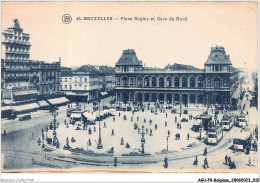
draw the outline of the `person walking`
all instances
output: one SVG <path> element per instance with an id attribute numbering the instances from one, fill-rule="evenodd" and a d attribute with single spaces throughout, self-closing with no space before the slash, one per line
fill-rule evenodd
<path id="1" fill-rule="evenodd" d="M 207 168 L 209 168 L 208 162 L 206 157 L 204 160 L 204 166 L 205 170 Z"/>
<path id="2" fill-rule="evenodd" d="M 189 132 L 187 135 L 187 140 L 189 140 Z"/>
<path id="3" fill-rule="evenodd" d="M 114 129 L 112 129 L 111 137 L 112 136 L 114 136 Z"/>
<path id="4" fill-rule="evenodd" d="M 207 156 L 207 146 L 204 150 L 204 152 L 203 156 Z"/>
<path id="5" fill-rule="evenodd" d="M 114 159 L 114 165 L 112 166 L 117 167 L 117 163 L 118 161 L 116 156 Z"/>
<path id="6" fill-rule="evenodd" d="M 164 160 L 164 165 L 163 166 L 164 168 L 168 168 L 168 158 L 166 156 Z"/>
<path id="7" fill-rule="evenodd" d="M 196 154 L 195 159 L 193 163 L 193 165 L 196 165 L 197 167 L 198 163 L 198 159 Z"/>
<path id="8" fill-rule="evenodd" d="M 225 163 L 227 166 L 228 160 L 228 156 L 226 154 L 225 159 Z"/>

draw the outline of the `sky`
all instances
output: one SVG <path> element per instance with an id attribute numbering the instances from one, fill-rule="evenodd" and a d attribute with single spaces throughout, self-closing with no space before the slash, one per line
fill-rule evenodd
<path id="1" fill-rule="evenodd" d="M 35 60 L 42 60 L 48 62 L 58 61 L 60 56 L 62 60 L 62 66 L 72 67 L 86 64 L 114 66 L 122 54 L 124 49 L 135 49 L 137 56 L 146 66 L 153 67 L 163 67 L 168 64 L 172 64 L 177 63 L 191 65 L 199 68 L 203 68 L 212 47 L 217 45 L 224 47 L 232 62 L 234 67 L 243 67 L 245 61 L 249 70 L 257 71 L 257 52 L 258 54 L 257 35 L 257 2 L 2 2 L 2 19 L 1 28 L 3 30 L 11 26 L 13 18 L 18 18 L 21 26 L 25 33 L 30 33 L 31 51 L 30 59 Z M 92 21 L 76 20 L 77 16 L 84 20 L 84 17 L 97 17 L 113 17 L 113 21 Z M 121 20 L 121 17 L 131 18 L 138 17 L 146 17 L 150 19 L 149 21 L 139 21 Z M 65 14 L 70 14 L 73 21 L 69 24 L 62 23 L 62 16 Z M 177 17 L 187 18 L 187 21 L 176 21 Z M 167 18 L 167 21 L 158 21 L 156 17 Z M 170 17 L 175 18 L 175 21 L 168 21 Z M 150 20 L 155 17 L 155 21 Z"/>

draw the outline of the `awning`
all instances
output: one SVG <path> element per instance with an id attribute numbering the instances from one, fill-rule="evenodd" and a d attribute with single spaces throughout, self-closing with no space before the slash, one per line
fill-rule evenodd
<path id="1" fill-rule="evenodd" d="M 38 105 L 41 107 L 45 107 L 50 105 L 44 100 L 40 101 L 38 101 Z"/>
<path id="2" fill-rule="evenodd" d="M 81 113 L 71 113 L 71 116 L 69 117 L 74 118 L 81 118 Z"/>
<path id="3" fill-rule="evenodd" d="M 70 92 L 66 92 L 64 93 L 68 96 L 89 96 L 89 93 L 85 92 L 86 93 L 81 93 L 69 91 Z"/>
<path id="4" fill-rule="evenodd" d="M 106 92 L 101 92 L 99 93 L 103 96 L 109 94 Z"/>
<path id="5" fill-rule="evenodd" d="M 24 91 L 15 91 L 14 90 L 13 95 L 17 96 L 32 95 L 38 95 L 38 91 L 36 90 L 26 90 Z"/>
<path id="6" fill-rule="evenodd" d="M 32 104 L 28 104 L 17 106 L 12 106 L 13 109 L 18 112 L 21 111 L 25 111 L 29 110 L 38 109 L 39 107 L 40 106 L 36 103 L 30 103 Z"/>
<path id="7" fill-rule="evenodd" d="M 97 118 L 93 115 L 87 112 L 86 112 L 82 114 L 88 119 L 88 120 L 93 121 Z"/>
<path id="8" fill-rule="evenodd" d="M 49 99 L 47 100 L 50 104 L 55 105 L 60 104 L 67 103 L 70 101 L 68 99 L 64 97 L 60 97 L 60 98 Z"/>
<path id="9" fill-rule="evenodd" d="M 13 109 L 9 106 L 3 106 L 2 108 L 1 106 L 1 111 L 6 111 L 11 110 Z"/>

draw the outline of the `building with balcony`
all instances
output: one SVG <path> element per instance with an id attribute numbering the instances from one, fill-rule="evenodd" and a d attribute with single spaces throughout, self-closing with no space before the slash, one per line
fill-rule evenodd
<path id="1" fill-rule="evenodd" d="M 105 66 L 84 65 L 79 68 L 75 70 L 73 70 L 69 68 L 64 68 L 63 66 L 61 73 L 61 83 L 62 81 L 61 87 L 67 98 L 69 98 L 74 101 L 89 101 L 94 100 L 100 97 L 98 92 L 105 92 L 110 93 L 114 91 L 115 85 L 115 76 L 113 68 L 106 66 Z"/>
<path id="2" fill-rule="evenodd" d="M 227 55 L 224 48 L 216 46 L 211 48 L 210 54 L 207 60 L 204 64 L 204 69 L 199 69 L 192 66 L 179 64 L 169 65 L 162 69 L 156 68 L 148 68 L 143 66 L 142 61 L 139 60 L 134 50 L 124 50 L 122 55 L 115 65 L 115 69 L 116 85 L 115 89 L 117 102 L 118 101 L 126 103 L 131 102 L 153 102 L 176 105 L 197 104 L 230 104 L 232 103 L 231 99 L 235 90 L 236 90 L 238 83 L 238 73 L 236 69 L 232 67 L 229 55 Z"/>
<path id="3" fill-rule="evenodd" d="M 15 104 L 43 99 L 57 95 L 60 91 L 60 66 L 61 60 L 51 63 L 47 63 L 43 61 L 36 61 L 30 60 L 30 49 L 31 45 L 29 41 L 31 35 L 24 33 L 17 18 L 15 19 L 13 21 L 13 26 L 8 28 L 2 32 L 2 54 L 4 58 L 1 59 L 1 74 L 2 78 L 1 83 L 1 88 L 2 104 Z"/>

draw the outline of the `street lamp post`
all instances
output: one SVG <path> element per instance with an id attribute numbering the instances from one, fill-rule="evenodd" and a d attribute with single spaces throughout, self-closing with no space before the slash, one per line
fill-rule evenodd
<path id="1" fill-rule="evenodd" d="M 141 143 L 142 150 L 141 153 L 144 154 L 145 153 L 144 148 L 145 140 L 144 135 L 146 134 L 148 134 L 144 132 L 144 125 L 142 125 L 142 132 L 138 134 L 142 134 Z"/>
<path id="2" fill-rule="evenodd" d="M 99 101 L 99 137 L 97 147 L 97 149 L 102 149 L 103 148 L 101 134 L 101 126 L 100 122 L 101 124 L 100 110 L 100 102 L 102 101 Z"/>

